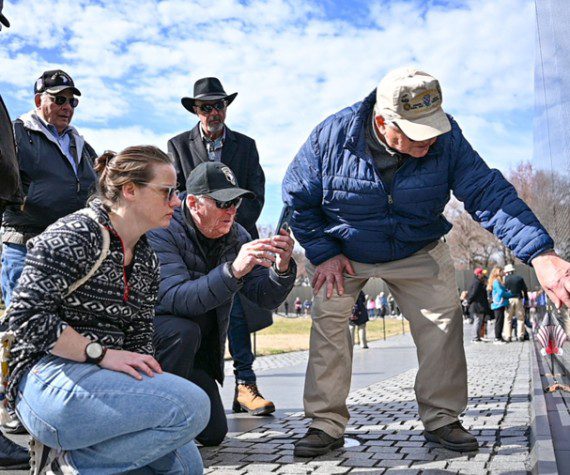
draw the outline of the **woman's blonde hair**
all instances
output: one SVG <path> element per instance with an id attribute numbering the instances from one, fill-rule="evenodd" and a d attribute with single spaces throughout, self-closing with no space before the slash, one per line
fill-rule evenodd
<path id="1" fill-rule="evenodd" d="M 149 183 L 154 177 L 154 164 L 160 164 L 173 165 L 172 159 L 157 147 L 148 145 L 127 147 L 118 154 L 108 150 L 95 160 L 95 164 L 94 168 L 99 176 L 98 184 L 99 186 L 97 195 L 107 207 L 118 202 L 121 195 L 122 186 L 128 183 Z"/>
<path id="2" fill-rule="evenodd" d="M 493 287 L 493 284 L 495 280 L 499 280 L 499 282 L 503 283 L 503 269 L 500 267 L 494 267 L 491 272 L 490 276 L 488 280 L 487 289 L 488 291 L 492 291 Z"/>

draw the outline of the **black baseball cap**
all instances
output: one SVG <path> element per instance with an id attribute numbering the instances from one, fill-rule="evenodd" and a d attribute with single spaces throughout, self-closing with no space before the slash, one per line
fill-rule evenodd
<path id="1" fill-rule="evenodd" d="M 232 170 L 225 164 L 218 162 L 204 162 L 197 166 L 189 175 L 186 182 L 186 190 L 188 194 L 197 195 L 206 195 L 216 200 L 224 202 L 232 200 L 239 197 L 243 197 L 251 199 L 255 198 L 255 193 L 238 187 L 237 180 Z"/>
<path id="2" fill-rule="evenodd" d="M 43 73 L 36 81 L 34 85 L 34 93 L 39 94 L 45 92 L 52 94 L 56 94 L 66 89 L 72 89 L 73 94 L 80 96 L 81 92 L 76 88 L 72 79 L 68 74 L 61 70 L 48 70 Z"/>

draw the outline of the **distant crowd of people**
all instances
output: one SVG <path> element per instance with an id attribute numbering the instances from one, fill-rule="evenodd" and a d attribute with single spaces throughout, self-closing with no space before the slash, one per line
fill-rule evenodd
<path id="1" fill-rule="evenodd" d="M 462 292 L 460 297 L 463 310 L 464 319 L 474 324 L 472 341 L 476 342 L 487 341 L 492 341 L 497 344 L 502 344 L 514 341 L 523 341 L 529 338 L 530 330 L 536 326 L 547 310 L 547 300 L 545 292 L 541 289 L 534 291 L 529 291 L 525 281 L 522 276 L 516 274 L 513 264 L 508 264 L 504 267 L 494 267 L 489 274 L 487 270 L 479 267 L 474 270 L 474 277 L 469 289 Z M 488 324 L 494 320 L 494 337 L 490 338 L 488 332 Z"/>

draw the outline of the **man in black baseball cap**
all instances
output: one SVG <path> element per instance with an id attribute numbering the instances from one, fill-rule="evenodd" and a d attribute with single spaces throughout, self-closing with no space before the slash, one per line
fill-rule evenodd
<path id="1" fill-rule="evenodd" d="M 147 236 L 159 258 L 161 269 L 161 281 L 155 315 L 155 339 L 156 357 L 164 370 L 188 379 L 202 388 L 209 396 L 211 403 L 211 417 L 206 429 L 196 439 L 204 445 L 219 445 L 227 432 L 227 421 L 216 383 L 222 383 L 224 376 L 224 353 L 231 309 L 238 290 L 242 297 L 264 309 L 277 308 L 285 299 L 294 283 L 297 268 L 292 257 L 294 242 L 285 229 L 276 237 L 252 240 L 246 229 L 234 221 L 242 201 L 254 199 L 254 193 L 240 187 L 232 169 L 220 162 L 207 162 L 199 165 L 190 173 L 186 182 L 186 193 L 181 194 L 182 207 L 176 210 L 168 228 L 152 230 Z M 251 393 L 247 411 L 256 415 L 263 415 L 275 411 L 274 405 L 262 397 L 254 383 L 242 384 Z"/>
<path id="2" fill-rule="evenodd" d="M 75 87 L 73 79 L 65 72 L 61 70 L 47 70 L 37 80 L 34 86 L 34 90 L 35 94 L 40 94 L 45 92 L 54 95 L 68 89 L 75 95 L 80 96 L 81 92 Z"/>
<path id="3" fill-rule="evenodd" d="M 95 187 L 96 175 L 93 169 L 93 161 L 97 155 L 93 149 L 71 124 L 78 102 L 77 96 L 81 94 L 68 74 L 60 69 L 44 71 L 34 82 L 34 108 L 14 121 L 14 136 L 18 145 L 17 158 L 23 194 L 26 198 L 23 205 L 9 204 L 3 214 L 2 252 L 1 285 L 3 295 L 7 308 L 24 266 L 27 251 L 26 243 L 60 218 L 83 208 Z M 4 425 L 4 430 L 10 430 L 9 426 Z"/>

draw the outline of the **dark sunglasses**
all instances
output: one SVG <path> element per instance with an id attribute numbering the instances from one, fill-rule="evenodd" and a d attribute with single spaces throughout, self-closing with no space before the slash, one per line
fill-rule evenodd
<path id="1" fill-rule="evenodd" d="M 210 197 L 215 203 L 217 208 L 222 209 L 228 209 L 232 207 L 239 208 L 241 204 L 243 199 L 240 197 L 234 199 L 229 201 L 220 201 Z"/>
<path id="2" fill-rule="evenodd" d="M 57 96 L 50 96 L 52 99 L 58 106 L 62 106 L 68 102 L 72 108 L 76 108 L 79 102 L 79 100 L 78 99 L 73 97 L 69 98 L 59 95 L 55 95 Z"/>
<path id="3" fill-rule="evenodd" d="M 199 106 L 196 106 L 199 110 L 205 113 L 210 113 L 214 108 L 218 111 L 225 109 L 226 105 L 226 101 L 225 103 L 224 99 L 213 104 L 203 104 Z"/>

